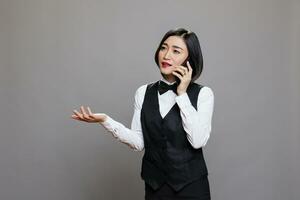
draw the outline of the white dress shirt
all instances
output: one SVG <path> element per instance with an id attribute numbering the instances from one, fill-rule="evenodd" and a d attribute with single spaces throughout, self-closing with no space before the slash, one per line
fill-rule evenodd
<path id="1" fill-rule="evenodd" d="M 207 142 L 210 135 L 213 111 L 214 107 L 214 94 L 210 87 L 204 86 L 200 91 L 198 95 L 197 110 L 192 105 L 186 92 L 180 95 L 178 95 L 171 90 L 168 91 L 161 95 L 158 93 L 159 105 L 159 110 L 163 119 L 176 102 L 180 108 L 180 112 L 183 127 L 187 134 L 187 138 L 191 145 L 196 149 L 200 148 L 206 145 Z M 121 142 L 127 145 L 135 151 L 142 151 L 144 148 L 144 143 L 142 130 L 140 116 L 145 94 L 146 90 L 148 84 L 144 84 L 137 89 L 135 93 L 134 107 L 134 111 L 130 129 L 126 127 L 121 123 L 116 121 L 106 114 L 107 118 L 106 121 L 100 123 L 107 131 L 111 132 L 114 137 Z M 161 80 L 170 85 L 176 82 L 171 83 L 162 77 Z"/>

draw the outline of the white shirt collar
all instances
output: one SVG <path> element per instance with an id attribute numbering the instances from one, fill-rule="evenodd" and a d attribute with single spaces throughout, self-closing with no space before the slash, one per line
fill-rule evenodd
<path id="1" fill-rule="evenodd" d="M 172 82 L 172 83 L 168 81 L 163 77 L 160 79 L 169 85 L 174 85 L 172 84 L 176 83 L 176 81 Z"/>

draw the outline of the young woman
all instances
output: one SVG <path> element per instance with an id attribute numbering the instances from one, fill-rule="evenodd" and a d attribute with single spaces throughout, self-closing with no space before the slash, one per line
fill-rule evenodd
<path id="1" fill-rule="evenodd" d="M 203 67 L 203 61 L 201 49 L 198 39 L 195 33 L 185 30 L 187 29 L 179 28 L 167 32 L 162 39 L 155 54 L 155 61 L 159 69 L 162 76 L 160 80 L 142 85 L 135 92 L 134 113 L 130 129 L 113 119 L 108 115 L 104 113 L 92 113 L 88 106 L 87 111 L 81 105 L 81 112 L 74 110 L 72 117 L 77 120 L 88 122 L 98 122 L 111 133 L 121 142 L 126 144 L 135 151 L 140 151 L 144 150 L 144 155 L 142 161 L 141 176 L 145 183 L 145 199 L 150 200 L 161 199 L 165 200 L 169 199 L 175 200 L 177 199 L 210 200 L 210 188 L 208 178 L 208 172 L 202 151 L 202 147 L 206 145 L 211 131 L 211 125 L 214 103 L 214 94 L 210 87 L 201 85 L 194 82 L 201 74 Z"/>

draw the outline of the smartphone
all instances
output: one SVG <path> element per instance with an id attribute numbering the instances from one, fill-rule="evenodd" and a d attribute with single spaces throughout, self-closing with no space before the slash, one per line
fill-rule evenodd
<path id="1" fill-rule="evenodd" d="M 189 57 L 187 57 L 183 63 L 181 65 L 187 68 L 188 68 L 187 63 L 187 62 L 189 59 Z M 179 85 L 180 84 L 180 80 L 176 75 L 175 77 L 176 81 L 178 84 Z"/>

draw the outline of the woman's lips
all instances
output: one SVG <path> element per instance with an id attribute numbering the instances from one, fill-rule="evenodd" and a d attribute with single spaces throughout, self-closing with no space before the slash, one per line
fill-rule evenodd
<path id="1" fill-rule="evenodd" d="M 162 67 L 166 68 L 172 66 L 172 65 L 166 62 L 162 62 Z"/>

